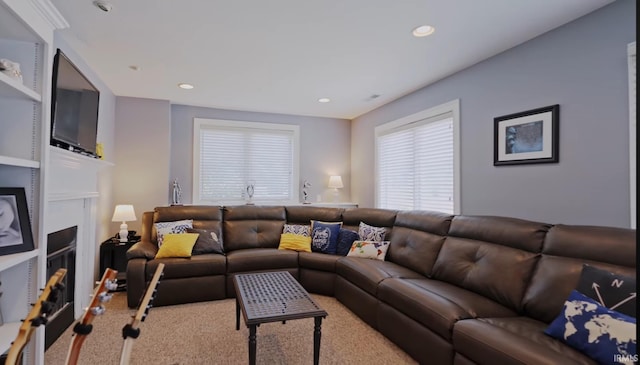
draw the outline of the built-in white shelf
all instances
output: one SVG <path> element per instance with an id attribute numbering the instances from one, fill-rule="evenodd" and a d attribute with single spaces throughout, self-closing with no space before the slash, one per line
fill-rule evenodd
<path id="1" fill-rule="evenodd" d="M 36 169 L 40 167 L 40 162 L 38 161 L 12 157 L 8 156 L 0 155 L 0 165 L 11 166 L 31 168 L 36 168 Z"/>
<path id="2" fill-rule="evenodd" d="M 99 198 L 99 193 L 97 190 L 92 192 L 78 192 L 80 193 L 72 192 L 50 193 L 48 196 L 48 201 L 52 202 L 53 201 L 62 201 L 78 199 L 95 198 Z"/>
<path id="3" fill-rule="evenodd" d="M 0 256 L 0 277 L 2 281 L 0 303 L 4 324 L 0 326 L 0 353 L 6 352 L 18 334 L 23 319 L 28 315 L 30 308 L 29 304 L 35 302 L 39 296 L 39 289 L 47 283 L 46 234 L 45 227 L 52 226 L 48 222 L 55 219 L 60 213 L 51 209 L 46 199 L 50 178 L 49 154 L 47 137 L 49 133 L 50 90 L 51 71 L 50 62 L 53 58 L 54 30 L 67 28 L 68 24 L 49 0 L 0 0 L 0 57 L 19 63 L 24 80 L 0 72 L 0 187 L 21 187 L 25 189 L 34 236 L 35 250 Z M 22 352 L 24 365 L 44 365 L 44 329 L 39 329 Z M 89 215 L 87 209 L 76 214 Z M 96 230 L 91 225 L 86 231 Z M 96 242 L 84 238 L 87 243 Z M 90 216 L 92 222 L 96 217 Z M 55 212 L 51 218 L 51 211 Z"/>
<path id="4" fill-rule="evenodd" d="M 25 86 L 18 80 L 12 78 L 5 74 L 0 71 L 0 96 L 4 97 L 13 98 L 30 99 L 41 103 L 41 95 L 36 92 Z"/>
<path id="5" fill-rule="evenodd" d="M 115 164 L 111 162 L 105 160 L 84 155 L 58 147 L 49 145 L 51 159 L 54 160 L 59 161 L 59 163 L 74 168 L 85 168 L 94 165 L 99 167 L 115 166 Z"/>
<path id="6" fill-rule="evenodd" d="M 357 203 L 349 202 L 313 202 L 315 203 L 303 204 L 302 203 L 299 205 L 318 207 L 323 207 L 342 208 L 357 208 L 358 204 Z"/>
<path id="7" fill-rule="evenodd" d="M 25 252 L 6 255 L 0 256 L 0 272 L 18 264 L 25 262 L 39 255 L 38 249 Z"/>
<path id="8" fill-rule="evenodd" d="M 21 326 L 22 322 L 18 321 L 19 322 L 14 322 L 4 323 L 0 328 L 0 353 L 6 352 L 10 347 L 12 342 L 15 340 Z"/>

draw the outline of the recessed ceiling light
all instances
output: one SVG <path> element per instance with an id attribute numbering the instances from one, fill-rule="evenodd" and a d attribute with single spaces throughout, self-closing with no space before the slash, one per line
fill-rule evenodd
<path id="1" fill-rule="evenodd" d="M 435 28 L 431 26 L 427 25 L 423 25 L 415 28 L 412 32 L 412 34 L 416 37 L 424 37 L 433 34 L 435 30 Z"/>
<path id="2" fill-rule="evenodd" d="M 329 98 L 323 97 L 325 98 L 320 98 L 319 97 L 318 102 L 323 103 L 327 103 L 331 101 Z"/>
<path id="3" fill-rule="evenodd" d="M 185 83 L 181 83 L 177 85 L 179 86 L 178 87 L 182 88 L 183 89 L 192 89 L 195 87 L 191 84 Z"/>

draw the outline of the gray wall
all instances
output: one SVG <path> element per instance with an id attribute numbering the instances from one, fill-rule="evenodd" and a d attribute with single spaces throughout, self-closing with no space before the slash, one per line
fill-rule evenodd
<path id="1" fill-rule="evenodd" d="M 374 207 L 374 185 L 371 178 L 374 165 L 374 130 L 376 126 L 442 103 L 459 98 L 461 107 L 461 213 L 466 214 L 503 215 L 554 223 L 608 225 L 629 228 L 629 129 L 626 45 L 636 40 L 636 2 L 632 0 L 619 0 L 579 19 L 357 118 L 352 122 L 352 198 L 363 207 Z M 560 132 L 559 163 L 493 167 L 493 118 L 553 104 L 560 104 Z"/>
<path id="2" fill-rule="evenodd" d="M 117 97 L 116 110 L 116 140 L 114 176 L 114 204 L 133 204 L 138 220 L 134 222 L 128 222 L 129 230 L 139 230 L 141 223 L 142 212 L 152 210 L 156 206 L 167 205 L 166 195 L 168 190 L 169 168 L 171 145 L 171 138 L 170 103 L 165 100 L 160 100 L 126 97 Z M 113 223 L 113 232 L 118 231 L 119 223 Z"/>
<path id="3" fill-rule="evenodd" d="M 317 195 L 321 196 L 322 201 L 331 201 L 331 192 L 327 187 L 329 175 L 341 175 L 346 188 L 340 189 L 340 201 L 347 202 L 351 199 L 350 193 L 351 159 L 350 155 L 351 125 L 349 120 L 290 115 L 227 110 L 181 105 L 172 105 L 171 110 L 171 147 L 170 178 L 167 182 L 167 187 L 175 178 L 180 183 L 182 190 L 182 203 L 192 203 L 193 117 L 203 118 L 300 125 L 300 143 L 301 147 L 300 164 L 300 186 L 305 178 L 313 184 L 309 190 L 310 201 L 315 202 Z M 164 205 L 170 201 L 169 189 L 167 191 Z"/>

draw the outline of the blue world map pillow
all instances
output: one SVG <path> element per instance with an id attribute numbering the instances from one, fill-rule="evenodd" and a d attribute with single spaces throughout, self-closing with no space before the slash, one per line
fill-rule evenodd
<path id="1" fill-rule="evenodd" d="M 311 221 L 311 248 L 313 252 L 319 252 L 329 254 L 335 254 L 337 249 L 337 244 L 339 232 L 342 226 L 342 222 L 331 222 Z"/>
<path id="2" fill-rule="evenodd" d="M 636 319 L 632 317 L 607 308 L 574 289 L 564 304 L 563 310 L 546 329 L 544 333 L 553 337 L 580 351 L 602 364 L 617 364 L 629 359 L 633 360 L 636 355 Z"/>

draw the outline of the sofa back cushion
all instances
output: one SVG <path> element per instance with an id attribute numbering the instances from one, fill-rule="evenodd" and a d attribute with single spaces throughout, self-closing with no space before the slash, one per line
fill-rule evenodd
<path id="1" fill-rule="evenodd" d="M 336 222 L 341 221 L 342 208 L 321 207 L 306 205 L 300 206 L 286 206 L 286 220 L 288 224 L 295 224 L 310 225 L 311 220 L 330 222 Z"/>
<path id="2" fill-rule="evenodd" d="M 390 240 L 392 236 L 392 230 L 396 217 L 397 211 L 395 210 L 368 208 L 352 208 L 343 210 L 341 220 L 343 224 L 342 228 L 357 232 L 359 231 L 359 226 L 361 222 L 374 227 L 381 227 L 385 228 L 384 240 Z"/>
<path id="3" fill-rule="evenodd" d="M 457 216 L 453 218 L 449 232 L 435 262 L 432 274 L 433 278 L 451 283 L 482 295 L 517 311 L 521 310 L 523 296 L 538 258 L 545 235 L 550 226 L 546 224 L 512 218 L 483 216 Z"/>
<path id="4" fill-rule="evenodd" d="M 215 233 L 220 238 L 221 242 L 224 242 L 222 234 L 222 207 L 218 206 L 209 206 L 185 205 L 183 206 L 177 206 L 155 207 L 153 214 L 153 223 L 178 221 L 188 219 L 193 220 L 193 228 L 200 229 L 205 229 Z M 152 223 L 149 228 L 151 242 L 157 244 L 157 230 Z M 146 226 L 144 220 L 142 226 Z"/>
<path id="5" fill-rule="evenodd" d="M 223 228 L 224 246 L 225 252 L 241 249 L 256 248 L 278 248 L 279 243 L 286 219 L 285 207 L 281 206 L 255 206 L 244 205 L 240 206 L 227 206 L 223 208 L 223 213 L 224 219 Z"/>
<path id="6" fill-rule="evenodd" d="M 442 213 L 426 211 L 409 211 L 405 212 L 398 212 L 395 221 L 393 228 L 393 237 L 390 239 L 391 243 L 386 256 L 386 260 L 390 261 L 413 270 L 426 276 L 430 276 L 432 271 L 433 265 L 445 239 L 447 233 L 453 216 Z"/>
<path id="7" fill-rule="evenodd" d="M 561 312 L 564 302 L 572 291 L 577 286 L 584 263 L 598 268 L 622 275 L 636 277 L 636 230 L 608 227 L 555 225 L 549 231 L 545 238 L 541 257 L 537 265 L 523 299 L 523 307 L 525 314 L 544 322 L 549 323 Z"/>

